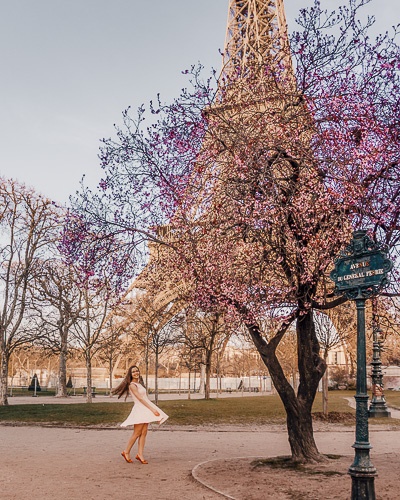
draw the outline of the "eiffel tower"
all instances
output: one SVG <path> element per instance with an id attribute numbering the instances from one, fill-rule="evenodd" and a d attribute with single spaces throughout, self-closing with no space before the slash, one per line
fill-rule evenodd
<path id="1" fill-rule="evenodd" d="M 286 113 L 286 121 L 297 105 L 296 113 L 299 112 L 299 100 L 290 49 L 284 4 L 284 0 L 229 0 L 228 17 L 221 73 L 218 82 L 218 87 L 214 103 L 206 110 L 211 120 L 228 126 L 214 127 L 214 134 L 219 136 L 222 142 L 229 145 L 231 135 L 240 129 L 250 132 L 256 122 L 256 116 L 268 114 L 272 119 L 268 126 L 271 136 L 279 133 L 281 125 L 277 116 L 283 117 L 282 112 Z"/>
<path id="2" fill-rule="evenodd" d="M 221 75 L 219 81 L 219 92 L 223 92 L 232 82 L 244 81 L 250 73 L 254 76 L 258 74 L 259 81 L 263 79 L 263 75 L 257 72 L 267 66 L 273 72 L 274 68 L 292 77 L 293 72 L 289 46 L 285 13 L 283 0 L 229 0 L 227 28 Z M 152 300 L 154 308 L 160 311 L 161 317 L 164 310 L 168 312 L 167 317 L 170 318 L 171 308 L 178 313 L 181 306 L 175 301 L 179 295 L 178 290 L 179 285 L 168 283 L 163 283 L 163 288 Z M 154 277 L 148 275 L 148 269 L 145 268 L 128 290 L 127 295 L 135 289 L 146 289 L 146 283 L 148 279 L 152 280 Z M 150 261 L 154 258 L 162 259 L 162 251 L 157 243 L 149 243 Z M 241 100 L 245 99 L 246 85 L 244 85 L 244 93 L 235 91 L 236 99 L 236 104 L 240 106 Z M 215 105 L 216 114 L 225 113 L 224 99 Z M 160 232 L 165 233 L 166 228 L 160 228 Z M 240 112 L 240 119 L 246 120 Z M 209 110 L 213 114 L 213 109 Z M 282 105 L 279 101 L 278 106 Z M 229 100 L 232 105 L 232 99 Z M 164 233 L 163 237 L 167 237 Z"/>
<path id="3" fill-rule="evenodd" d="M 251 67 L 276 66 L 283 65 L 288 71 L 292 71 L 292 65 L 287 30 L 287 26 L 283 0 L 230 0 L 224 52 L 223 57 L 222 82 L 226 79 L 235 78 L 246 75 Z"/>

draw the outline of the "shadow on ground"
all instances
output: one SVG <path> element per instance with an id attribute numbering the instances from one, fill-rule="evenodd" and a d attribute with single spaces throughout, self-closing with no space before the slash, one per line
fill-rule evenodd
<path id="1" fill-rule="evenodd" d="M 203 485 L 228 498 L 236 500 L 343 500 L 350 497 L 351 489 L 351 479 L 347 472 L 352 462 L 352 456 L 339 456 L 329 455 L 325 463 L 319 464 L 292 466 L 286 457 L 279 457 L 266 459 L 251 457 L 213 460 L 197 465 L 192 472 L 193 477 Z M 398 497 L 398 493 L 400 489 L 400 479 L 397 466 L 393 465 L 399 463 L 400 455 L 393 453 L 383 455 L 373 456 L 372 461 L 379 474 L 375 481 L 375 488 L 378 500 L 392 500 Z"/>

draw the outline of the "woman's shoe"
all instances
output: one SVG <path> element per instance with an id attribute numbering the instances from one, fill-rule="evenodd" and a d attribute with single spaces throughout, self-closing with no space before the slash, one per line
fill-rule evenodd
<path id="1" fill-rule="evenodd" d="M 148 464 L 148 461 L 144 459 L 141 459 L 137 454 L 135 458 L 143 464 Z"/>
<path id="2" fill-rule="evenodd" d="M 128 464 L 129 463 L 133 463 L 132 459 L 128 457 L 124 451 L 122 451 L 121 454 Z"/>

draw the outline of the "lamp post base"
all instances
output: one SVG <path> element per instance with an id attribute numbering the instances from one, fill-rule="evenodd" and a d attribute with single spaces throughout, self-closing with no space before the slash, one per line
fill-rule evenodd
<path id="1" fill-rule="evenodd" d="M 391 412 L 386 409 L 382 408 L 370 408 L 368 412 L 368 417 L 371 418 L 390 418 L 391 416 Z"/>
<path id="2" fill-rule="evenodd" d="M 355 450 L 355 455 L 353 464 L 349 468 L 348 472 L 352 479 L 352 489 L 351 500 L 376 500 L 375 494 L 374 479 L 377 475 L 377 471 L 373 464 L 371 463 L 369 453 L 372 446 L 366 441 L 362 442 L 356 441 L 353 446 Z M 368 420 L 366 417 L 366 423 Z"/>
<path id="3" fill-rule="evenodd" d="M 388 409 L 385 398 L 384 398 L 382 394 L 379 398 L 374 395 L 369 407 L 368 413 L 368 417 L 371 418 L 387 418 L 391 416 L 391 412 Z"/>
<path id="4" fill-rule="evenodd" d="M 354 475 L 349 472 L 352 477 L 352 487 L 351 500 L 376 500 L 374 482 L 375 474 L 371 476 L 366 476 L 364 473 L 362 476 Z"/>

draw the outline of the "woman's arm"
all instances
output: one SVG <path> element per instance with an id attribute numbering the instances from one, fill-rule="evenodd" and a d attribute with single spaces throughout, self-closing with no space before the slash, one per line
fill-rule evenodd
<path id="1" fill-rule="evenodd" d="M 130 389 L 137 399 L 145 406 L 151 411 L 153 412 L 155 416 L 160 416 L 160 413 L 154 408 L 149 404 L 149 402 L 144 399 L 140 396 L 135 383 L 131 383 L 130 385 Z"/>

